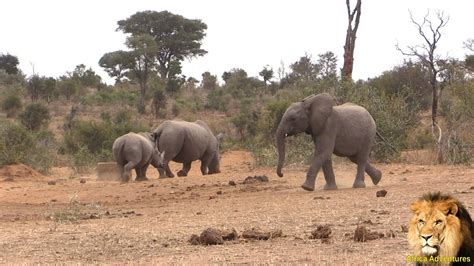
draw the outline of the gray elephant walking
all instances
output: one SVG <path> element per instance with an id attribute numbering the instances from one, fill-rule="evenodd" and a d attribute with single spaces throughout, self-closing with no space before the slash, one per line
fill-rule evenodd
<path id="1" fill-rule="evenodd" d="M 186 176 L 191 168 L 192 161 L 201 160 L 201 171 L 202 175 L 220 173 L 220 165 L 219 144 L 223 135 L 214 136 L 211 130 L 204 121 L 198 120 L 194 122 L 178 121 L 165 121 L 153 131 L 152 135 L 159 150 L 165 153 L 163 161 L 163 169 L 159 169 L 160 173 L 160 178 L 169 177 L 175 177 L 171 171 L 168 164 L 171 160 L 183 164 L 183 168 L 177 172 L 178 176 Z"/>
<path id="2" fill-rule="evenodd" d="M 157 168 L 162 167 L 162 164 L 164 153 L 160 153 L 156 147 L 153 139 L 150 133 L 135 133 L 131 132 L 117 138 L 113 144 L 113 153 L 121 174 L 122 180 L 124 182 L 128 182 L 131 177 L 131 170 L 135 168 L 136 174 L 136 181 L 142 181 L 147 180 L 146 171 L 150 164 Z"/>
<path id="3" fill-rule="evenodd" d="M 317 174 L 321 166 L 326 182 L 324 189 L 337 189 L 333 170 L 331 157 L 333 153 L 338 156 L 347 157 L 357 165 L 357 172 L 353 187 L 358 188 L 365 187 L 364 176 L 365 171 L 371 178 L 374 185 L 378 184 L 383 174 L 368 162 L 369 157 L 376 133 L 376 126 L 373 118 L 365 108 L 351 103 L 336 106 L 333 97 L 326 93 L 308 97 L 302 101 L 290 105 L 285 112 L 276 132 L 276 141 L 278 152 L 277 174 L 281 177 L 283 176 L 282 169 L 285 156 L 285 137 L 294 135 L 303 132 L 312 136 L 315 146 L 315 151 L 302 188 L 309 191 L 313 191 Z"/>

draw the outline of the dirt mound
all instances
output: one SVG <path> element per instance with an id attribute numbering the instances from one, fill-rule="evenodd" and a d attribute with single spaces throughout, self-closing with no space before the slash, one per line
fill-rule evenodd
<path id="1" fill-rule="evenodd" d="M 230 229 L 223 229 L 207 228 L 199 236 L 195 234 L 191 235 L 190 239 L 187 241 L 193 245 L 220 245 L 224 243 L 224 241 L 229 241 L 234 240 L 238 238 L 238 234 L 234 228 Z"/>
<path id="2" fill-rule="evenodd" d="M 245 230 L 242 234 L 242 237 L 246 239 L 263 240 L 267 240 L 271 238 L 281 237 L 282 235 L 282 230 L 280 230 L 264 231 L 257 227 L 256 227 L 249 229 Z"/>
<path id="3" fill-rule="evenodd" d="M 331 232 L 332 234 L 331 228 L 327 225 L 318 225 L 316 229 L 311 232 L 310 240 L 311 239 L 326 239 L 330 238 Z"/>
<path id="4" fill-rule="evenodd" d="M 255 175 L 257 176 L 248 176 L 243 182 L 243 184 L 251 184 L 263 182 L 268 182 L 269 180 L 269 178 L 265 175 L 259 176 Z"/>
<path id="5" fill-rule="evenodd" d="M 2 168 L 0 168 L 0 180 L 7 180 L 11 181 L 20 180 L 41 180 L 46 178 L 46 176 L 45 176 L 28 166 L 23 164 L 16 164 L 14 165 L 9 165 L 5 166 Z"/>
<path id="6" fill-rule="evenodd" d="M 365 227 L 366 226 L 358 226 L 355 231 L 354 236 L 354 241 L 359 242 L 365 242 L 369 240 L 373 240 L 377 239 L 382 238 L 385 236 L 383 233 L 379 232 L 372 232 Z"/>

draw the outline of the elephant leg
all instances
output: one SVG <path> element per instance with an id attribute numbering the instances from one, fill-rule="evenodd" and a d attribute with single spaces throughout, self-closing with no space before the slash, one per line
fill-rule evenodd
<path id="1" fill-rule="evenodd" d="M 166 164 L 164 166 L 167 177 L 172 178 L 175 176 L 172 172 L 169 166 L 168 162 L 166 162 Z"/>
<path id="2" fill-rule="evenodd" d="M 159 173 L 159 177 L 160 179 L 165 178 L 167 178 L 165 171 L 166 170 L 162 167 L 158 167 L 157 169 Z"/>
<path id="3" fill-rule="evenodd" d="M 182 176 L 187 176 L 187 175 L 191 168 L 191 162 L 186 162 L 184 163 L 183 164 L 183 169 L 182 169 L 179 171 L 178 171 L 177 175 L 181 177 Z"/>
<path id="4" fill-rule="evenodd" d="M 324 187 L 325 190 L 333 190 L 337 189 L 337 186 L 335 181 L 335 177 L 332 166 L 332 161 L 333 160 L 329 159 L 322 165 L 323 173 L 326 181 L 326 185 Z"/>
<path id="5" fill-rule="evenodd" d="M 354 163 L 357 164 L 357 171 L 355 180 L 353 186 L 353 188 L 365 188 L 366 186 L 364 180 L 364 174 L 366 170 L 367 161 L 365 160 L 358 160 L 357 157 L 353 157 L 349 159 Z"/>
<path id="6" fill-rule="evenodd" d="M 324 162 L 330 160 L 334 147 L 334 136 L 322 136 L 315 141 L 316 150 L 320 152 L 315 152 L 309 169 L 307 173 L 305 182 L 302 186 L 302 188 L 308 191 L 314 191 L 316 177 L 318 173 Z"/>
<path id="7" fill-rule="evenodd" d="M 124 169 L 122 175 L 122 182 L 129 182 L 131 178 L 131 173 L 132 169 L 134 169 L 137 164 L 136 162 L 130 161 L 126 164 L 125 163 Z"/>
<path id="8" fill-rule="evenodd" d="M 147 164 L 141 167 L 137 167 L 136 170 L 137 175 L 136 180 L 137 181 L 146 181 L 149 179 L 146 176 L 146 172 L 149 165 Z"/>
<path id="9" fill-rule="evenodd" d="M 201 159 L 201 169 L 200 167 L 202 175 L 207 175 L 208 173 L 208 167 L 211 159 L 210 156 L 206 156 Z"/>
<path id="10" fill-rule="evenodd" d="M 377 185 L 380 181 L 382 176 L 382 172 L 374 167 L 369 163 L 367 161 L 365 171 L 370 177 L 374 185 Z"/>

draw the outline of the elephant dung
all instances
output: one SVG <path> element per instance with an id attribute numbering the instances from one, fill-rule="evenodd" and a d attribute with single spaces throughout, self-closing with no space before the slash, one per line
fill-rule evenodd
<path id="1" fill-rule="evenodd" d="M 245 230 L 242 234 L 242 237 L 246 239 L 265 240 L 267 240 L 271 238 L 281 237 L 282 235 L 282 231 L 280 230 L 276 230 L 265 232 L 258 228 L 253 228 Z"/>
<path id="2" fill-rule="evenodd" d="M 268 182 L 269 180 L 267 176 L 265 175 L 259 176 L 255 175 L 257 176 L 248 176 L 243 182 L 243 184 L 249 184 L 263 182 Z"/>
<path id="3" fill-rule="evenodd" d="M 311 232 L 310 240 L 311 239 L 326 239 L 330 238 L 331 232 L 332 234 L 331 228 L 327 225 L 318 225 L 316 229 Z"/>
<path id="4" fill-rule="evenodd" d="M 121 181 L 121 179 L 118 167 L 116 162 L 99 162 L 96 168 L 98 177 L 97 179 L 101 181 Z"/>

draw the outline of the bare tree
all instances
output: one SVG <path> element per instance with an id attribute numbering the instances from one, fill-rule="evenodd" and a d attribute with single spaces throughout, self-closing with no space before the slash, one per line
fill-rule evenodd
<path id="1" fill-rule="evenodd" d="M 444 13 L 440 11 L 436 12 L 437 20 L 436 24 L 429 18 L 430 12 L 428 11 L 421 23 L 414 20 L 412 13 L 410 12 L 410 17 L 411 21 L 415 26 L 423 41 L 422 45 L 408 46 L 406 50 L 401 49 L 397 43 L 396 47 L 403 55 L 417 58 L 428 70 L 430 75 L 430 84 L 432 92 L 432 110 L 431 114 L 433 136 L 437 137 L 438 149 L 438 163 L 443 161 L 441 146 L 442 134 L 441 128 L 437 122 L 438 103 L 442 87 L 438 83 L 439 74 L 444 70 L 446 60 L 435 53 L 442 35 L 441 33 L 441 29 L 446 26 L 449 20 L 449 17 L 445 17 Z M 438 129 L 438 134 L 435 133 L 435 129 Z"/>
<path id="2" fill-rule="evenodd" d="M 354 52 L 356 36 L 357 31 L 359 26 L 361 11 L 361 0 L 357 0 L 357 4 L 351 12 L 350 4 L 350 0 L 346 0 L 347 11 L 348 19 L 348 25 L 346 34 L 346 38 L 344 48 L 344 62 L 342 70 L 342 81 L 348 81 L 352 80 L 352 75 L 354 60 Z"/>

